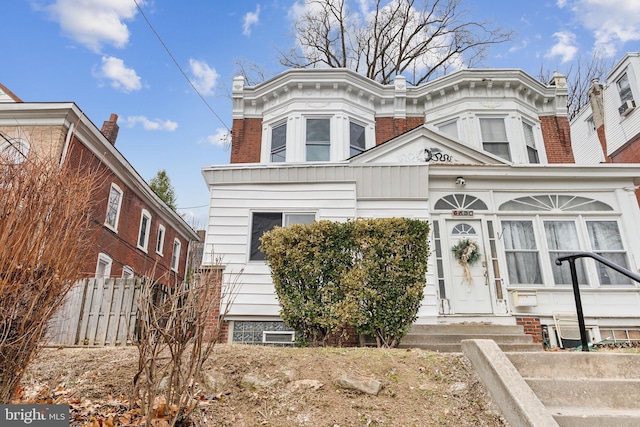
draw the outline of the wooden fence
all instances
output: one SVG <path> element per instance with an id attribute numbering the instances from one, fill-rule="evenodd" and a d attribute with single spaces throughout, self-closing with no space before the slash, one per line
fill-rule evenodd
<path id="1" fill-rule="evenodd" d="M 130 343 L 129 337 L 133 334 L 136 322 L 136 300 L 140 294 L 141 284 L 141 279 L 102 279 L 92 278 L 82 280 L 76 283 L 65 299 L 64 304 L 49 323 L 46 338 L 46 344 L 66 346 L 73 345 L 103 346 L 108 345 L 118 346 Z"/>

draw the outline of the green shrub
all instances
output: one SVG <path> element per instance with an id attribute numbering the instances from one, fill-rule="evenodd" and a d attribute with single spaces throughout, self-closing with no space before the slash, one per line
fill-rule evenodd
<path id="1" fill-rule="evenodd" d="M 287 324 L 303 334 L 304 338 L 311 344 L 324 344 L 328 334 L 338 331 L 346 325 L 354 325 L 359 332 L 375 336 L 379 346 L 396 346 L 415 320 L 423 295 L 428 254 L 428 222 L 401 218 L 386 219 L 362 219 L 345 223 L 322 221 L 307 225 L 295 225 L 285 228 L 277 228 L 263 235 L 261 248 L 269 262 L 276 292 L 282 307 L 281 316 Z"/>

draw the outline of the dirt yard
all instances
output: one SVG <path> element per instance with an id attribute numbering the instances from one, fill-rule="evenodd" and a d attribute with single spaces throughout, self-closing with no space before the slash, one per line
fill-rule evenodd
<path id="1" fill-rule="evenodd" d="M 467 361 L 462 355 L 441 354 L 418 350 L 391 350 L 360 348 L 283 348 L 229 345 L 218 345 L 207 364 L 205 374 L 198 386 L 199 403 L 192 418 L 197 426 L 327 426 L 332 427 L 367 426 L 504 426 L 505 422 Z M 134 425 L 136 420 L 128 406 L 128 399 L 137 362 L 136 348 L 87 348 L 45 349 L 30 367 L 23 382 L 22 402 L 47 401 L 57 403 L 70 403 L 72 408 L 72 426 L 89 426 Z M 376 396 L 339 387 L 337 379 L 344 375 L 357 379 L 372 379 L 382 383 L 382 390 Z"/>

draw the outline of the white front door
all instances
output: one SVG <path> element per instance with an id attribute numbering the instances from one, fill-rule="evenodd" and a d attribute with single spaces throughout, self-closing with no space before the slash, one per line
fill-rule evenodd
<path id="1" fill-rule="evenodd" d="M 449 292 L 451 308 L 455 314 L 482 314 L 493 313 L 490 289 L 486 264 L 486 255 L 483 240 L 482 225 L 481 220 L 466 219 L 460 220 L 447 221 L 448 246 L 448 256 L 450 268 Z M 452 249 L 462 241 L 468 239 L 475 245 L 480 256 L 476 262 L 468 265 L 466 269 L 458 260 Z"/>

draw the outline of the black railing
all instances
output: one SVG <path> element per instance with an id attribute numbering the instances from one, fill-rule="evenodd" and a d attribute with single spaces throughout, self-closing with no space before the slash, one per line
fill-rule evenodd
<path id="1" fill-rule="evenodd" d="M 555 262 L 559 267 L 563 261 L 569 261 L 573 290 L 577 313 L 578 322 L 580 331 L 582 351 L 589 351 L 588 341 L 587 336 L 583 312 L 575 262 L 576 258 L 582 258 L 589 257 L 604 265 L 637 282 L 640 283 L 640 275 L 637 274 L 597 254 L 590 252 L 578 252 L 557 258 Z"/>

